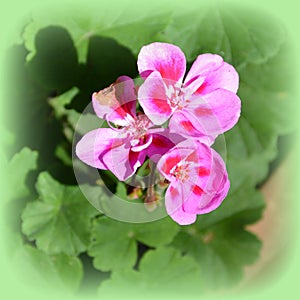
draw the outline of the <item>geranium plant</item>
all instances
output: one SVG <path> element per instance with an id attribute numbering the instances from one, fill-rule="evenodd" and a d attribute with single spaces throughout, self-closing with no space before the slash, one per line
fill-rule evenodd
<path id="1" fill-rule="evenodd" d="M 34 288 L 54 287 L 55 291 L 71 291 L 83 294 L 87 290 L 103 295 L 150 294 L 160 291 L 186 296 L 190 293 L 203 294 L 230 288 L 242 280 L 245 267 L 258 261 L 264 241 L 250 231 L 248 226 L 262 219 L 265 205 L 260 189 L 282 158 L 283 141 L 295 130 L 294 118 L 293 61 L 287 34 L 279 22 L 256 10 L 219 6 L 203 7 L 201 3 L 191 7 L 183 3 L 182 8 L 155 9 L 151 14 L 146 8 L 151 2 L 140 5 L 110 7 L 110 3 L 100 3 L 100 9 L 82 8 L 78 10 L 69 8 L 63 13 L 34 13 L 22 32 L 22 42 L 11 47 L 6 60 L 8 68 L 5 76 L 11 84 L 6 92 L 7 114 L 7 128 L 0 136 L 6 143 L 6 151 L 0 157 L 8 191 L 3 218 L 10 242 L 5 242 L 13 256 L 8 261 L 17 261 L 16 274 L 21 273 L 20 281 L 31 280 Z"/>

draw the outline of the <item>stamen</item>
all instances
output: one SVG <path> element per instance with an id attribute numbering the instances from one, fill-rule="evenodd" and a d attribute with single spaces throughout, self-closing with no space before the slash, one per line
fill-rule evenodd
<path id="1" fill-rule="evenodd" d="M 139 143 L 143 145 L 148 139 L 147 138 L 147 132 L 149 128 L 153 125 L 146 115 L 143 114 L 139 114 L 129 125 L 125 127 L 125 129 L 129 137 L 130 136 L 132 140 L 131 146 L 137 146 Z"/>
<path id="2" fill-rule="evenodd" d="M 183 184 L 187 179 L 188 181 L 190 171 L 189 166 L 190 168 L 190 162 L 189 162 L 182 160 L 170 170 L 170 174 L 176 178 L 176 179 L 181 181 Z"/>
<path id="3" fill-rule="evenodd" d="M 167 96 L 170 103 L 171 107 L 175 109 L 179 108 L 180 109 L 184 107 L 185 105 L 185 91 L 182 87 L 181 84 L 177 84 L 173 86 L 170 86 L 167 90 Z"/>

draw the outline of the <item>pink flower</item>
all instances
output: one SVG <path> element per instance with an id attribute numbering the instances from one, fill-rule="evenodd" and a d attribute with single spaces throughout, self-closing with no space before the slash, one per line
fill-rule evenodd
<path id="1" fill-rule="evenodd" d="M 224 162 L 217 152 L 212 149 L 198 140 L 190 138 L 184 141 L 175 146 L 162 156 L 158 163 L 157 167 L 160 172 L 170 183 L 165 195 L 165 204 L 167 212 L 175 221 L 181 225 L 186 225 L 195 222 L 197 214 L 204 214 L 213 211 L 220 205 L 227 194 L 230 185 Z"/>
<path id="2" fill-rule="evenodd" d="M 126 76 L 122 76 L 117 79 L 116 83 L 105 89 L 93 94 L 92 101 L 94 109 L 98 117 L 106 120 L 111 128 L 100 128 L 89 132 L 83 136 L 76 146 L 76 153 L 80 160 L 93 167 L 105 170 L 110 170 L 119 180 L 124 181 L 135 173 L 138 167 L 142 165 L 147 155 L 157 161 L 166 151 L 173 147 L 175 143 L 171 141 L 168 134 L 168 130 L 161 128 L 152 128 L 154 125 L 150 119 L 144 114 L 136 114 L 136 92 L 133 80 Z M 113 122 L 115 127 L 111 126 Z"/>
<path id="3" fill-rule="evenodd" d="M 239 80 L 238 75 L 234 68 L 223 60 L 221 56 L 213 54 L 203 54 L 198 56 L 184 80 L 183 80 L 186 69 L 186 61 L 183 52 L 175 45 L 164 43 L 152 43 L 142 48 L 138 56 L 138 67 L 140 74 L 146 81 L 141 85 L 138 93 L 140 103 L 145 113 L 154 124 L 161 125 L 171 117 L 169 124 L 170 129 L 187 137 L 193 137 L 202 138 L 202 141 L 207 143 L 212 144 L 216 136 L 228 130 L 234 126 L 239 119 L 241 107 L 240 98 L 236 95 Z"/>

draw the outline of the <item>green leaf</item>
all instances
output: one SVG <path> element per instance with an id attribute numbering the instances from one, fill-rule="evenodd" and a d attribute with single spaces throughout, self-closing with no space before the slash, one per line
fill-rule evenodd
<path id="1" fill-rule="evenodd" d="M 75 96 L 79 93 L 79 89 L 76 87 L 74 87 L 62 94 L 49 100 L 50 105 L 54 110 L 55 115 L 57 119 L 67 118 L 66 119 L 69 125 L 72 129 L 72 131 L 77 130 L 75 131 L 82 135 L 94 129 L 100 128 L 103 122 L 105 121 L 101 121 L 95 114 L 88 113 L 82 114 L 73 109 L 68 108 L 65 106 L 70 105 Z M 69 139 L 71 141 L 73 137 L 72 133 Z"/>
<path id="2" fill-rule="evenodd" d="M 266 13 L 246 7 L 238 7 L 228 6 L 224 7 L 218 4 L 208 6 L 202 5 L 177 9 L 174 14 L 171 22 L 164 32 L 166 38 L 169 42 L 174 43 L 181 47 L 184 51 L 189 61 L 195 59 L 200 53 L 214 53 L 222 55 L 226 61 L 230 62 L 237 66 L 251 62 L 260 63 L 265 61 L 277 53 L 285 37 L 285 33 L 280 23 L 274 20 Z"/>
<path id="3" fill-rule="evenodd" d="M 247 224 L 253 223 L 261 218 L 264 202 L 260 193 L 247 184 L 243 184 L 233 192 L 231 191 L 220 207 L 216 210 L 208 214 L 198 216 L 197 223 L 182 228 L 181 232 L 176 236 L 172 245 L 180 250 L 184 253 L 195 258 L 204 274 L 205 287 L 212 290 L 217 288 L 230 286 L 242 279 L 244 266 L 253 263 L 258 259 L 261 246 L 261 242 L 255 236 L 244 229 Z"/>
<path id="4" fill-rule="evenodd" d="M 40 250 L 28 245 L 19 245 L 12 258 L 12 262 L 18 267 L 19 273 L 15 276 L 20 276 L 20 280 L 24 281 L 29 284 L 34 286 L 38 289 L 44 290 L 45 289 L 50 289 L 62 292 L 73 292 L 78 289 L 82 279 L 83 271 L 81 261 L 76 257 L 63 254 L 53 255 L 49 255 Z"/>
<path id="5" fill-rule="evenodd" d="M 254 187 L 265 178 L 268 173 L 269 162 L 276 156 L 277 150 L 277 135 L 272 134 L 267 136 L 268 140 L 266 145 L 260 138 L 260 132 L 255 130 L 249 123 L 249 121 L 242 115 L 237 125 L 225 134 L 227 157 L 226 163 L 231 183 L 231 190 L 234 190 L 245 182 L 247 182 Z"/>
<path id="6" fill-rule="evenodd" d="M 88 252 L 90 256 L 94 257 L 94 264 L 95 268 L 105 271 L 123 269 L 133 267 L 137 260 L 137 241 L 151 247 L 156 247 L 170 243 L 179 230 L 179 226 L 168 218 L 163 219 L 149 223 L 137 224 L 126 223 L 114 220 L 107 217 L 99 217 L 94 223 L 92 234 L 92 241 Z"/>
<path id="7" fill-rule="evenodd" d="M 76 255 L 86 250 L 89 242 L 89 238 L 91 223 L 91 218 L 98 213 L 90 203 L 86 200 L 77 186 L 65 186 L 56 181 L 47 173 L 44 172 L 39 175 L 36 187 L 40 199 L 27 204 L 22 215 L 23 224 L 22 229 L 30 240 L 35 240 L 38 248 L 49 254 L 65 253 L 71 255 Z"/>
<path id="8" fill-rule="evenodd" d="M 263 197 L 259 191 L 250 186 L 246 183 L 244 183 L 234 190 L 230 190 L 228 195 L 223 202 L 220 207 L 208 214 L 197 216 L 202 229 L 205 229 L 222 222 L 233 219 L 237 223 L 242 225 L 254 223 L 261 218 L 262 214 L 265 204 Z"/>
<path id="9" fill-rule="evenodd" d="M 61 26 L 67 29 L 71 36 L 77 51 L 79 62 L 84 64 L 86 61 L 90 39 L 95 36 L 101 36 L 112 37 L 120 43 L 130 48 L 136 55 L 142 45 L 155 41 L 156 36 L 166 27 L 170 19 L 170 13 L 161 7 L 163 5 L 160 4 L 154 15 L 149 16 L 149 12 L 145 9 L 141 10 L 139 6 L 131 3 L 121 5 L 103 4 L 96 9 L 91 10 L 84 7 L 69 8 L 68 14 L 48 11 L 46 15 L 41 12 L 33 14 L 33 21 L 26 28 L 23 35 L 24 42 L 26 47 L 30 52 L 26 60 L 31 60 L 34 56 L 36 51 L 35 36 L 39 30 L 50 25 L 54 25 Z"/>
<path id="10" fill-rule="evenodd" d="M 243 275 L 243 269 L 245 265 L 253 264 L 258 259 L 261 243 L 256 236 L 238 227 L 234 223 L 228 225 L 222 224 L 214 226 L 205 231 L 201 230 L 201 223 L 187 228 L 178 235 L 172 245 L 179 249 L 187 255 L 196 259 L 204 275 L 203 279 L 205 288 L 212 290 L 231 286 L 239 281 Z"/>
<path id="11" fill-rule="evenodd" d="M 25 147 L 18 153 L 14 155 L 12 159 L 8 162 L 6 162 L 5 170 L 6 186 L 7 196 L 6 194 L 7 199 L 16 198 L 20 198 L 25 197 L 29 195 L 29 191 L 26 185 L 26 179 L 29 172 L 37 168 L 37 163 L 38 153 L 29 149 L 29 148 Z"/>
<path id="12" fill-rule="evenodd" d="M 58 118 L 58 119 L 64 116 L 68 113 L 68 109 L 66 109 L 66 105 L 70 104 L 73 98 L 79 93 L 79 89 L 76 87 L 74 87 L 72 88 L 66 92 L 54 98 L 52 98 L 49 100 L 49 104 L 53 107 L 55 114 L 56 118 Z"/>
<path id="13" fill-rule="evenodd" d="M 136 55 L 138 54 L 142 46 L 146 45 L 159 39 L 161 33 L 169 23 L 171 14 L 168 12 L 163 11 L 149 16 L 139 16 L 138 18 L 130 20 L 130 23 L 121 24 L 117 24 L 108 29 L 98 34 L 116 39 L 119 43 L 129 48 Z"/>
<path id="14" fill-rule="evenodd" d="M 64 148 L 65 144 L 60 144 L 56 146 L 55 153 L 56 157 L 60 159 L 66 166 L 68 166 L 72 167 L 72 161 L 71 154 Z"/>
<path id="15" fill-rule="evenodd" d="M 123 182 L 118 182 L 117 184 L 116 191 L 115 195 L 121 198 L 122 199 L 128 199 L 127 191 L 126 186 Z"/>
<path id="16" fill-rule="evenodd" d="M 187 296 L 201 292 L 202 287 L 199 267 L 191 257 L 181 255 L 176 249 L 162 247 L 148 251 L 143 257 L 139 265 L 138 271 L 130 270 L 113 271 L 111 279 L 103 282 L 100 287 L 99 292 L 102 295 L 115 295 L 116 292 L 125 292 L 131 296 L 144 296 L 162 295 L 170 297 L 175 294 L 185 295 Z"/>
<path id="17" fill-rule="evenodd" d="M 295 56 L 292 50 L 292 46 L 288 42 L 283 45 L 278 53 L 266 62 L 259 64 L 251 63 L 244 67 L 239 69 L 241 85 L 240 84 L 239 94 L 243 102 L 243 113 L 250 124 L 258 134 L 260 141 L 263 145 L 267 145 L 269 141 L 265 136 L 275 134 L 280 135 L 289 133 L 296 128 L 297 120 L 295 111 L 296 103 L 295 99 L 296 77 L 293 59 Z"/>

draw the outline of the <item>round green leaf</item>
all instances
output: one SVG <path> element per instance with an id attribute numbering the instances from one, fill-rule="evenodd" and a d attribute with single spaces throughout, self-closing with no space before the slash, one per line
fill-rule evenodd
<path id="1" fill-rule="evenodd" d="M 105 271 L 129 268 L 134 266 L 137 260 L 137 243 L 140 242 L 151 247 L 156 247 L 170 243 L 179 230 L 179 226 L 171 220 L 167 218 L 149 223 L 137 224 L 126 223 L 114 220 L 107 217 L 101 216 L 94 223 L 92 234 L 92 241 L 88 252 L 94 259 L 94 266 L 98 269 Z"/>
<path id="2" fill-rule="evenodd" d="M 27 204 L 22 215 L 22 230 L 30 240 L 35 240 L 38 248 L 43 250 L 49 254 L 65 253 L 71 255 L 76 255 L 86 250 L 89 242 L 89 238 L 91 223 L 91 218 L 98 213 L 90 203 L 86 200 L 77 186 L 65 186 L 54 180 L 48 173 L 44 172 L 39 175 L 36 187 L 40 197 L 35 201 Z"/>

